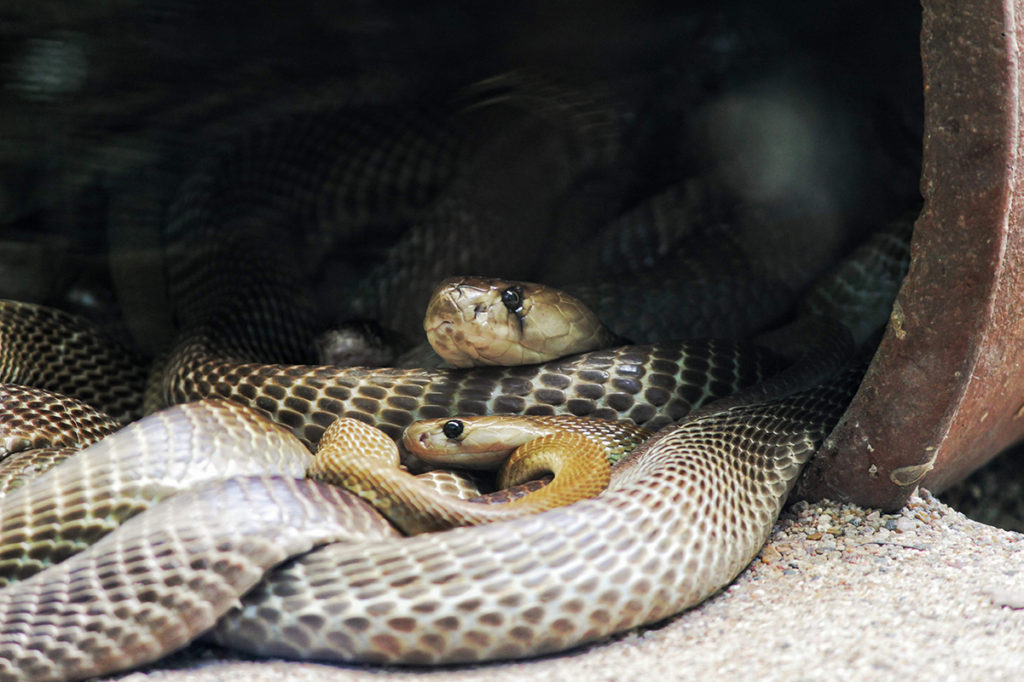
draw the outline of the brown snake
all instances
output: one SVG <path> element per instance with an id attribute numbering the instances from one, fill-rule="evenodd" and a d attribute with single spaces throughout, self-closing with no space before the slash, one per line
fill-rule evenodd
<path id="1" fill-rule="evenodd" d="M 520 657 L 564 649 L 674 614 L 705 599 L 733 579 L 761 548 L 795 479 L 844 409 L 858 382 L 858 370 L 842 371 L 847 361 L 841 342 L 809 353 L 787 371 L 716 409 L 704 409 L 679 422 L 692 409 L 758 382 L 781 367 L 777 355 L 737 342 L 705 341 L 610 348 L 536 366 L 463 370 L 341 369 L 267 363 L 299 353 L 308 323 L 288 270 L 275 267 L 280 254 L 267 251 L 265 237 L 201 227 L 252 220 L 209 201 L 232 191 L 223 166 L 232 162 L 229 154 L 195 176 L 173 218 L 171 264 L 181 335 L 169 360 L 164 396 L 171 403 L 210 397 L 230 398 L 230 414 L 255 414 L 234 405 L 250 405 L 310 446 L 339 415 L 372 422 L 396 438 L 414 419 L 489 413 L 568 413 L 631 419 L 653 429 L 671 425 L 616 467 L 608 491 L 595 499 L 514 521 L 406 538 L 396 536 L 383 523 L 365 520 L 365 505 L 319 484 L 284 478 L 238 478 L 179 494 L 134 518 L 84 552 L 0 591 L 0 679 L 73 679 L 131 667 L 173 650 L 212 626 L 214 640 L 251 653 L 326 660 L 432 664 Z M 139 451 L 152 452 L 208 437 L 245 450 L 252 444 L 200 431 L 169 431 Z M 191 419 L 205 405 L 176 407 L 92 447 L 116 451 L 119 436 L 144 432 L 165 419 Z M 74 459 L 15 494 L 26 500 L 73 465 Z M 86 451 L 82 471 L 63 475 L 80 483 L 80 494 L 88 497 L 92 454 Z M 252 208 L 262 222 L 275 226 L 278 206 Z M 24 310 L 5 305 L 5 329 L 20 323 Z M 242 415 L 237 432 L 264 439 L 268 431 L 251 429 Z M 877 268 L 898 282 L 900 267 L 887 262 Z M 119 468 L 103 464 L 96 475 L 119 479 Z M 227 511 L 242 498 L 252 501 L 252 512 Z M 193 515 L 212 519 L 209 527 L 199 527 Z M 442 199 L 440 212 L 455 210 Z"/>

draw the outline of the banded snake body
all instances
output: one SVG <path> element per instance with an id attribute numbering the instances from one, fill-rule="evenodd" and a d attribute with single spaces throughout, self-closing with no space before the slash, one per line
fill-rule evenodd
<path id="1" fill-rule="evenodd" d="M 343 119 L 334 138 L 311 137 L 324 112 L 291 122 L 281 137 L 261 130 L 199 167 L 171 211 L 167 252 L 175 315 L 182 330 L 165 365 L 162 398 L 172 404 L 207 398 L 229 399 L 171 407 L 95 446 L 117 461 L 123 446 L 134 457 L 179 449 L 184 460 L 194 457 L 189 441 L 236 449 L 290 450 L 280 465 L 255 476 L 243 466 L 157 504 L 70 559 L 0 590 L 0 679 L 75 679 L 140 665 L 180 646 L 207 629 L 216 642 L 256 654 L 339 661 L 435 664 L 523 657 L 564 649 L 672 615 L 707 598 L 734 578 L 761 548 L 800 470 L 826 436 L 858 384 L 860 368 L 847 369 L 851 347 L 823 333 L 824 346 L 804 350 L 785 372 L 778 354 L 735 341 L 660 342 L 595 351 L 545 364 L 508 369 L 377 369 L 268 364 L 303 354 L 312 320 L 290 262 L 306 245 L 285 242 L 292 220 L 365 206 L 387 212 L 430 210 L 388 258 L 391 269 L 414 247 L 426 252 L 395 281 L 365 285 L 390 295 L 399 329 L 416 296 L 394 298 L 414 283 L 473 269 L 480 240 L 499 250 L 513 272 L 531 259 L 525 227 L 546 214 L 573 174 L 591 161 L 551 111 L 532 117 L 517 111 L 508 135 L 484 136 L 484 143 L 451 143 L 451 126 L 422 137 L 440 144 L 409 145 L 405 127 Z M 402 538 L 355 499 L 316 482 L 295 480 L 294 467 L 309 454 L 286 443 L 286 432 L 265 426 L 265 415 L 310 447 L 337 416 L 355 416 L 396 437 L 414 419 L 489 413 L 553 413 L 628 418 L 660 432 L 615 468 L 608 491 L 597 498 L 515 521 Z M 842 284 L 863 279 L 891 298 L 906 257 L 902 240 L 884 232 L 869 256 L 833 276 Z M 90 481 L 119 476 L 117 468 L 88 473 L 94 456 L 88 451 L 37 480 L 77 479 L 79 500 L 91 505 Z M 504 174 L 519 175 L 526 167 L 533 192 L 510 201 L 490 191 Z M 852 308 L 836 293 L 807 296 L 810 312 L 841 318 Z M 5 332 L 42 313 L 7 303 L 0 308 Z M 465 128 L 488 131 L 507 113 L 487 108 Z M 229 423 L 236 438 L 184 425 L 203 421 Z M 358 162 L 376 171 L 375 182 L 338 182 L 354 173 Z M 875 306 L 860 342 L 888 316 Z M 481 239 L 480 222 L 498 222 L 496 238 Z M 441 159 L 441 173 L 424 171 L 426 154 Z M 450 228 L 432 240 L 423 237 L 433 222 Z M 758 266 L 747 271 L 752 278 L 776 276 Z M 146 445 L 120 445 L 153 433 Z M 774 317 L 777 304 L 765 305 L 758 312 Z M 716 408 L 706 403 L 740 391 Z M 243 499 L 252 511 L 230 512 Z M 340 149 L 370 153 L 334 156 Z M 267 183 L 281 191 L 261 194 Z"/>

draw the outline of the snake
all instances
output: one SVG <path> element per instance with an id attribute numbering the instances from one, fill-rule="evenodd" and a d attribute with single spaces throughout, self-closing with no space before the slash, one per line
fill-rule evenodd
<path id="1" fill-rule="evenodd" d="M 516 448 L 544 435 L 552 435 L 569 430 L 578 431 L 603 446 L 607 459 L 614 464 L 653 434 L 648 430 L 631 423 L 562 415 L 551 416 L 513 417 L 503 415 L 448 419 L 421 420 L 413 423 L 403 433 L 402 444 L 406 451 L 429 464 L 455 466 L 466 469 L 494 469 L 507 464 L 507 458 Z"/>
<path id="2" fill-rule="evenodd" d="M 542 472 L 550 472 L 553 479 L 541 489 L 501 504 L 489 505 L 452 498 L 438 498 L 434 487 L 399 469 L 399 447 L 378 429 L 358 421 L 342 418 L 332 423 L 321 440 L 316 457 L 308 472 L 311 477 L 332 483 L 356 493 L 386 515 L 395 526 L 408 535 L 441 530 L 458 526 L 497 522 L 558 507 L 599 494 L 606 488 L 610 477 L 610 466 L 605 449 L 579 432 L 566 430 L 537 437 L 518 447 L 506 461 L 498 478 L 499 487 L 505 489 L 533 480 Z"/>
<path id="3" fill-rule="evenodd" d="M 561 144 L 561 124 L 515 112 L 512 135 L 463 151 L 448 124 L 429 123 L 428 144 L 411 145 L 385 117 L 361 116 L 340 126 L 322 112 L 291 121 L 274 136 L 262 129 L 201 166 L 186 182 L 169 218 L 167 253 L 179 335 L 161 373 L 160 401 L 173 405 L 106 438 L 36 480 L 15 490 L 25 514 L 46 513 L 61 489 L 52 487 L 47 501 L 37 501 L 31 488 L 66 476 L 87 508 L 94 503 L 93 480 L 122 480 L 119 442 L 137 439 L 132 456 L 159 456 L 178 447 L 188 461 L 195 440 L 242 451 L 269 433 L 306 466 L 309 451 L 342 416 L 375 425 L 396 440 L 413 421 L 499 413 L 626 418 L 658 433 L 615 465 L 607 491 L 592 499 L 512 520 L 403 538 L 372 512 L 342 519 L 367 506 L 353 496 L 291 474 L 238 472 L 167 496 L 81 552 L 0 590 L 0 679 L 76 679 L 137 666 L 172 651 L 203 632 L 221 644 L 263 656 L 370 663 L 443 664 L 516 658 L 563 650 L 670 616 L 701 602 L 729 583 L 760 550 L 797 476 L 839 418 L 859 382 L 863 365 L 850 362 L 849 330 L 827 320 L 842 317 L 843 295 L 807 296 L 798 337 L 820 322 L 827 331 L 812 336 L 823 343 L 791 357 L 753 342 L 714 339 L 614 346 L 523 367 L 405 369 L 343 368 L 281 362 L 304 353 L 312 320 L 277 238 L 297 214 L 288 201 L 306 201 L 316 188 L 353 174 L 351 150 L 375 149 L 359 158 L 404 187 L 359 183 L 313 204 L 322 212 L 369 206 L 392 213 L 432 206 L 425 222 L 459 226 L 467 215 L 488 216 L 501 204 L 518 220 L 546 212 L 551 188 L 565 187 L 543 174 L 542 190 L 513 206 L 479 189 L 510 167 L 494 163 L 494 156 L 538 139 L 547 159 L 576 147 Z M 866 278 L 892 294 L 906 261 L 900 239 L 884 233 L 872 254 L 834 275 L 841 291 Z M 402 295 L 416 279 L 437 279 L 437 257 L 471 235 L 454 228 L 432 243 L 414 229 L 410 244 L 431 250 L 422 269 L 397 269 L 409 276 L 382 288 L 401 322 L 416 297 Z M 4 332 L 48 319 L 61 316 L 6 302 L 0 308 Z M 234 429 L 183 428 L 210 411 L 239 420 Z M 282 180 L 310 159 L 330 159 L 302 177 L 303 195 Z M 441 157 L 441 173 L 391 173 L 393 168 L 417 168 L 426 153 Z M 19 366 L 34 366 L 47 353 L 26 345 Z M 327 117 L 334 122 L 334 137 L 310 136 Z M 498 116 L 488 109 L 470 128 L 489 129 Z M 514 262 L 522 245 L 492 243 Z M 888 316 L 884 309 L 863 326 L 870 335 Z M 405 246 L 387 254 L 390 269 L 407 251 Z M 286 188 L 268 195 L 259 191 L 267 181 Z M 40 387 L 63 393 L 62 377 Z M 246 514 L 231 512 L 242 498 L 250 502 Z M 92 474 L 95 449 L 108 455 Z M 644 338 L 613 323 L 618 335 Z M 423 117 L 403 122 L 423 130 Z M 257 233 L 234 228 L 259 223 Z M 376 199 L 403 196 L 398 205 Z"/>

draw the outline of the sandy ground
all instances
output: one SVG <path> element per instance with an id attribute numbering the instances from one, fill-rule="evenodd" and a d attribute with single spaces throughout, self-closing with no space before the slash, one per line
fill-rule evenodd
<path id="1" fill-rule="evenodd" d="M 798 503 L 784 513 L 763 553 L 727 590 L 699 607 L 653 628 L 632 632 L 608 642 L 557 656 L 523 662 L 435 670 L 370 668 L 238 659 L 226 651 L 196 646 L 145 671 L 114 678 L 129 682 L 207 682 L 216 680 L 301 681 L 409 680 L 504 681 L 544 679 L 594 681 L 726 679 L 789 680 L 1024 680 L 1024 535 L 969 520 L 922 490 L 899 514 L 887 515 L 850 506 Z"/>

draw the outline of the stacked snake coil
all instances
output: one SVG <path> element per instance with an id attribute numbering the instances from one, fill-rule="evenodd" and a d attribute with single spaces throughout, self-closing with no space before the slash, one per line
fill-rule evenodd
<path id="1" fill-rule="evenodd" d="M 670 616 L 700 602 L 733 580 L 763 546 L 792 485 L 852 398 L 862 370 L 847 326 L 861 344 L 883 324 L 906 261 L 905 230 L 882 232 L 853 260 L 833 270 L 793 325 L 756 343 L 727 340 L 674 341 L 694 334 L 738 336 L 735 308 L 771 283 L 785 282 L 755 304 L 746 333 L 754 333 L 790 308 L 819 272 L 791 278 L 793 256 L 736 267 L 752 238 L 716 233 L 720 267 L 745 277 L 737 293 L 722 295 L 720 320 L 696 314 L 709 303 L 680 304 L 680 315 L 633 314 L 619 302 L 601 313 L 610 285 L 576 287 L 620 337 L 651 342 L 597 350 L 545 363 L 511 368 L 346 368 L 303 363 L 320 321 L 303 280 L 321 250 L 386 234 L 380 261 L 341 294 L 356 315 L 372 316 L 413 337 L 433 283 L 453 274 L 499 270 L 513 277 L 532 278 L 540 242 L 578 178 L 614 156 L 618 143 L 573 101 L 506 97 L 469 106 L 403 114 L 330 108 L 300 113 L 250 132 L 198 166 L 169 208 L 165 239 L 168 283 L 178 334 L 147 391 L 156 413 L 129 425 L 4 496 L 0 508 L 0 680 L 79 679 L 151 662 L 206 632 L 218 643 L 253 654 L 333 661 L 436 664 L 516 658 L 565 649 Z M 404 537 L 355 496 L 302 477 L 322 433 L 339 417 L 355 417 L 397 438 L 414 420 L 488 414 L 561 414 L 631 420 L 659 433 L 616 465 L 607 491 L 593 499 L 514 521 Z M 113 368 L 132 364 L 57 313 L 7 301 L 0 305 L 0 381 L 68 394 L 123 421 L 140 412 L 145 376 L 126 368 L 110 400 L 90 394 L 81 372 L 107 355 Z M 615 276 L 628 297 L 652 277 L 677 293 L 714 275 L 714 258 L 692 255 L 684 234 L 667 246 L 665 267 Z M 864 314 L 844 296 L 866 286 L 881 301 Z M 412 225 L 399 239 L 380 226 L 404 222 Z M 619 239 L 635 214 L 607 228 Z M 661 203 L 691 195 L 688 183 Z"/>

